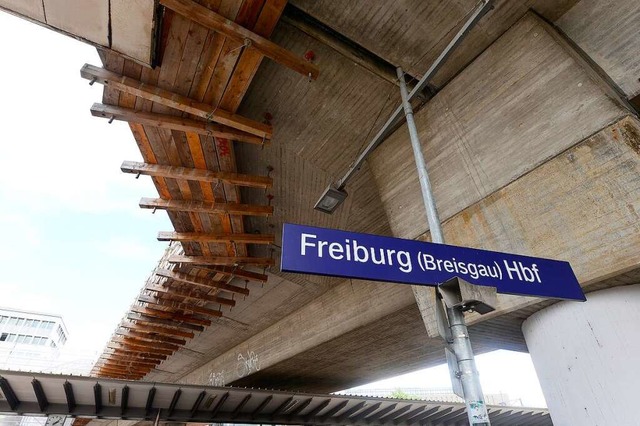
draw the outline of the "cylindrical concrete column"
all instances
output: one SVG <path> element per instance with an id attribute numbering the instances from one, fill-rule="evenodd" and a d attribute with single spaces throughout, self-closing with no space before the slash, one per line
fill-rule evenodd
<path id="1" fill-rule="evenodd" d="M 586 302 L 561 302 L 534 314 L 523 323 L 523 332 L 555 426 L 599 426 L 640 425 L 640 306 L 640 284 L 588 293 Z"/>

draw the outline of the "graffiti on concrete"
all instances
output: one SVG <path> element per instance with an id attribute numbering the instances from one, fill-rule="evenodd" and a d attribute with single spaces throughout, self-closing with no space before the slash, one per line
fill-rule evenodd
<path id="1" fill-rule="evenodd" d="M 236 372 L 239 379 L 247 375 L 251 374 L 260 370 L 260 362 L 257 354 L 253 351 L 247 351 L 246 356 L 241 353 L 238 354 L 237 359 Z"/>
<path id="2" fill-rule="evenodd" d="M 209 376 L 209 385 L 216 386 L 223 386 L 226 384 L 225 371 L 223 370 L 219 372 L 211 372 Z"/>

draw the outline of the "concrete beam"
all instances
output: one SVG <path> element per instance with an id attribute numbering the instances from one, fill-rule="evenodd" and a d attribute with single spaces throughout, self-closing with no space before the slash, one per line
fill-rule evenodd
<path id="1" fill-rule="evenodd" d="M 633 118 L 626 118 L 603 130 L 447 221 L 444 226 L 445 235 L 455 244 L 570 260 L 580 280 L 587 290 L 604 279 L 640 267 L 640 220 L 640 122 Z M 259 377 L 275 380 L 283 387 L 296 385 L 310 390 L 331 388 L 327 380 L 340 387 L 399 372 L 399 365 L 414 368 L 421 363 L 432 364 L 442 359 L 439 341 L 424 338 L 421 321 L 408 286 L 355 282 L 337 286 L 271 327 L 182 378 L 185 383 L 206 383 L 212 375 L 223 375 L 228 383 L 260 371 L 256 376 L 245 379 L 240 383 L 267 386 Z M 523 310 L 527 316 L 531 306 L 540 303 L 540 299 L 500 295 L 497 314 L 482 316 L 469 316 L 472 332 L 479 336 L 475 345 L 481 351 L 502 347 L 517 348 L 520 337 L 516 332 L 496 333 L 496 324 L 500 324 L 500 316 Z M 516 315 L 512 322 L 506 321 L 500 326 L 505 330 L 517 330 L 521 321 Z M 298 377 L 283 377 L 285 369 L 279 367 L 295 365 Z M 333 355 L 323 364 L 315 363 L 326 356 L 328 347 Z M 251 370 L 243 360 L 256 359 Z"/>
<path id="2" fill-rule="evenodd" d="M 491 46 L 415 116 L 441 220 L 445 220 L 487 196 L 628 113 L 607 94 L 603 82 L 592 80 L 590 71 L 585 69 L 556 37 L 555 30 L 534 14 L 529 13 Z M 404 125 L 373 153 L 369 161 L 394 235 L 403 238 L 416 238 L 428 229 L 422 201 L 407 130 Z"/>

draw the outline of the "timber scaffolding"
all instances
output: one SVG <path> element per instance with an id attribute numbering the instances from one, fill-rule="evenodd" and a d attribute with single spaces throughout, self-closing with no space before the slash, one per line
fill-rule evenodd
<path id="1" fill-rule="evenodd" d="M 236 304 L 236 297 L 249 295 L 252 286 L 267 283 L 265 270 L 275 262 L 266 246 L 274 242 L 274 236 L 247 232 L 242 218 L 246 216 L 270 216 L 273 212 L 269 190 L 273 184 L 268 169 L 262 177 L 237 173 L 234 142 L 253 144 L 258 151 L 271 143 L 272 127 L 266 113 L 264 123 L 235 114 L 264 56 L 313 80 L 318 76 L 318 68 L 303 57 L 283 49 L 268 40 L 287 4 L 284 0 L 207 1 L 161 0 L 163 11 L 158 43 L 158 66 L 152 69 L 142 66 L 111 51 L 99 50 L 103 68 L 86 64 L 81 71 L 82 78 L 104 85 L 103 100 L 91 108 L 93 116 L 128 122 L 145 162 L 124 161 L 122 172 L 151 176 L 160 198 L 142 198 L 140 208 L 166 210 L 175 230 L 158 233 L 159 241 L 170 241 L 170 246 L 113 335 L 91 372 L 94 376 L 136 380 L 142 378 Z M 240 187 L 264 192 L 264 205 L 242 204 Z M 250 256 L 249 244 L 260 245 L 267 257 Z"/>

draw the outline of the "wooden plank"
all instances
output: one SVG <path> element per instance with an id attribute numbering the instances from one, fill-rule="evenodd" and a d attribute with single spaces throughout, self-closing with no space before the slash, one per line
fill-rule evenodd
<path id="1" fill-rule="evenodd" d="M 190 311 L 202 315 L 212 317 L 222 317 L 222 311 L 210 309 L 191 304 L 158 298 L 152 296 L 140 295 L 138 298 L 139 301 L 152 305 L 175 309 L 183 311 Z M 173 293 L 169 292 L 165 294 L 171 295 Z"/>
<path id="2" fill-rule="evenodd" d="M 212 325 L 210 320 L 203 319 L 189 315 L 183 315 L 172 312 L 146 307 L 132 306 L 130 310 L 133 312 L 146 315 L 153 318 L 164 319 L 168 319 L 175 322 L 182 323 L 192 324 L 193 325 L 208 326 Z"/>
<path id="3" fill-rule="evenodd" d="M 156 157 L 153 151 L 145 131 L 143 125 L 136 123 L 129 123 L 130 128 L 144 160 L 149 163 L 157 163 Z M 166 182 L 164 178 L 152 178 L 155 186 L 158 192 L 161 197 L 167 199 L 172 198 Z"/>
<path id="4" fill-rule="evenodd" d="M 140 345 L 129 343 L 118 342 L 117 340 L 111 339 L 109 343 L 107 344 L 107 348 L 116 349 L 120 349 L 128 351 L 134 351 L 147 352 L 151 354 L 158 355 L 164 355 L 168 356 L 172 355 L 174 351 L 161 349 L 154 347 L 148 347 Z"/>
<path id="5" fill-rule="evenodd" d="M 166 338 L 172 340 L 172 338 L 166 336 L 176 336 L 191 339 L 196 335 L 193 334 L 195 333 L 177 330 L 160 326 L 155 326 L 136 323 L 122 322 L 120 325 L 121 327 L 129 330 L 133 335 L 142 334 L 149 336 L 149 338 Z"/>
<path id="6" fill-rule="evenodd" d="M 123 374 L 133 373 L 146 374 L 151 371 L 155 367 L 140 367 L 112 365 L 105 365 L 97 367 L 101 373 L 107 372 L 114 373 L 125 373 Z"/>
<path id="7" fill-rule="evenodd" d="M 235 112 L 238 108 L 256 73 L 264 56 L 258 51 L 254 49 L 246 49 L 241 53 L 240 57 L 224 91 L 223 96 L 220 101 L 220 107 Z M 269 37 L 277 24 L 287 2 L 286 0 L 267 0 L 262 9 L 253 30 L 255 33 L 264 37 Z"/>
<path id="8" fill-rule="evenodd" d="M 249 257 L 231 256 L 227 257 L 211 256 L 188 256 L 174 255 L 168 257 L 167 260 L 170 263 L 195 264 L 198 265 L 216 265 L 223 266 L 246 265 L 267 266 L 271 266 L 275 265 L 275 260 L 272 258 L 258 257 Z"/>
<path id="9" fill-rule="evenodd" d="M 119 347 L 118 345 L 108 344 L 106 350 L 105 348 L 105 353 L 112 353 L 117 355 L 121 355 L 130 356 L 134 358 L 139 358 L 157 360 L 162 361 L 166 360 L 168 356 L 163 354 L 156 354 L 149 352 L 142 352 Z"/>
<path id="10" fill-rule="evenodd" d="M 162 231 L 158 233 L 157 241 L 170 241 L 191 242 L 208 243 L 231 242 L 250 244 L 269 244 L 274 243 L 276 237 L 272 234 L 252 234 L 240 233 L 236 234 L 232 233 L 223 233 L 171 232 Z"/>
<path id="11" fill-rule="evenodd" d="M 192 275 L 172 271 L 165 269 L 156 269 L 154 273 L 159 276 L 172 279 L 175 281 L 202 287 L 209 289 L 215 288 L 221 290 L 244 295 L 244 296 L 249 295 L 249 290 L 245 288 L 234 286 L 223 282 L 205 279 Z M 219 302 L 219 300 L 211 300 L 209 301 Z M 156 288 L 155 284 L 153 288 Z M 151 288 L 148 285 L 147 288 Z"/>
<path id="12" fill-rule="evenodd" d="M 260 36 L 204 7 L 190 0 L 160 0 L 161 4 L 173 10 L 177 13 L 195 21 L 206 27 L 224 35 L 229 38 L 246 45 L 250 43 L 250 49 L 255 49 L 271 59 L 305 76 L 316 80 L 319 74 L 319 68 L 315 65 L 311 63 L 265 38 Z"/>
<path id="13" fill-rule="evenodd" d="M 98 365 L 94 366 L 94 370 L 96 370 L 102 373 L 108 372 L 111 373 L 123 373 L 123 372 L 139 374 L 147 374 L 151 371 L 157 366 L 153 365 L 136 365 L 116 364 L 110 363 L 108 364 Z"/>
<path id="14" fill-rule="evenodd" d="M 272 130 L 270 126 L 217 108 L 213 108 L 209 105 L 187 97 L 140 81 L 132 78 L 117 74 L 102 68 L 86 64 L 81 68 L 81 77 L 100 83 L 124 92 L 129 93 L 165 106 L 185 112 L 209 120 L 213 121 L 268 139 L 272 138 Z"/>
<path id="15" fill-rule="evenodd" d="M 201 291 L 185 291 L 175 288 L 167 286 L 162 286 L 158 284 L 149 284 L 144 288 L 147 290 L 165 294 L 178 296 L 196 300 L 217 303 L 228 306 L 236 306 L 236 301 L 232 299 L 228 299 L 224 297 L 217 296 L 213 296 Z M 219 287 L 216 287 L 211 285 L 206 285 L 207 291 L 212 289 L 223 290 Z M 237 290 L 246 290 L 240 287 L 239 286 Z M 190 282 L 189 284 L 194 284 Z"/>
<path id="16" fill-rule="evenodd" d="M 116 365 L 125 365 L 130 364 L 142 366 L 149 366 L 154 367 L 162 363 L 164 360 L 158 360 L 148 359 L 127 355 L 123 354 L 107 353 L 103 353 L 102 357 L 109 357 L 103 362 L 108 363 L 112 363 Z"/>
<path id="17" fill-rule="evenodd" d="M 181 345 L 176 345 L 162 342 L 154 341 L 148 341 L 148 340 L 130 336 L 119 336 L 117 335 L 112 337 L 111 341 L 125 344 L 129 344 L 148 347 L 168 350 L 175 351 L 179 349 Z"/>
<path id="18" fill-rule="evenodd" d="M 273 214 L 273 206 L 266 206 L 232 203 L 218 203 L 194 201 L 157 199 L 149 198 L 142 198 L 139 203 L 140 208 L 187 212 L 204 213 L 224 213 L 240 215 L 261 216 L 269 216 Z"/>
<path id="19" fill-rule="evenodd" d="M 98 364 L 94 365 L 94 368 L 101 369 L 107 369 L 125 371 L 128 369 L 135 371 L 147 370 L 155 368 L 156 364 L 151 362 L 144 364 L 136 364 L 138 365 L 123 363 L 110 363 L 106 362 L 102 364 Z"/>
<path id="20" fill-rule="evenodd" d="M 204 327 L 199 325 L 182 322 L 173 321 L 156 317 L 151 316 L 146 314 L 142 314 L 138 312 L 130 312 L 126 315 L 128 319 L 133 320 L 137 322 L 141 322 L 147 325 L 156 326 L 166 326 L 180 329 L 184 329 L 196 331 L 200 332 L 204 331 Z"/>
<path id="21" fill-rule="evenodd" d="M 137 361 L 133 360 L 129 361 L 122 361 L 115 359 L 110 359 L 100 358 L 96 363 L 96 367 L 99 367 L 103 365 L 117 365 L 128 366 L 128 365 L 144 367 L 155 367 L 160 362 L 154 361 L 147 361 L 141 360 Z"/>
<path id="22" fill-rule="evenodd" d="M 194 181 L 213 183 L 221 181 L 240 186 L 259 188 L 265 189 L 272 187 L 273 181 L 270 177 L 243 174 L 228 172 L 214 171 L 182 167 L 158 165 L 131 161 L 124 161 L 121 166 L 121 171 L 126 173 L 137 174 L 159 177 L 189 180 Z"/>
<path id="23" fill-rule="evenodd" d="M 210 272 L 232 276 L 233 276 L 247 280 L 265 283 L 268 281 L 268 275 L 246 270 L 235 267 L 215 266 L 202 266 L 194 265 L 196 268 Z"/>
<path id="24" fill-rule="evenodd" d="M 187 341 L 183 339 L 178 339 L 174 338 L 161 334 L 156 334 L 148 332 L 143 332 L 132 329 L 121 328 L 121 329 L 116 330 L 115 334 L 121 336 L 129 337 L 133 337 L 137 339 L 142 340 L 153 342 L 159 342 L 172 344 L 180 346 L 186 345 Z"/>
<path id="25" fill-rule="evenodd" d="M 236 141 L 262 145 L 270 145 L 270 139 L 265 139 L 261 137 L 226 126 L 205 121 L 201 121 L 168 114 L 164 114 L 142 111 L 116 106 L 94 103 L 90 110 L 93 116 L 132 123 L 137 123 L 171 130 L 175 130 L 200 134 L 207 136 L 223 137 Z"/>

